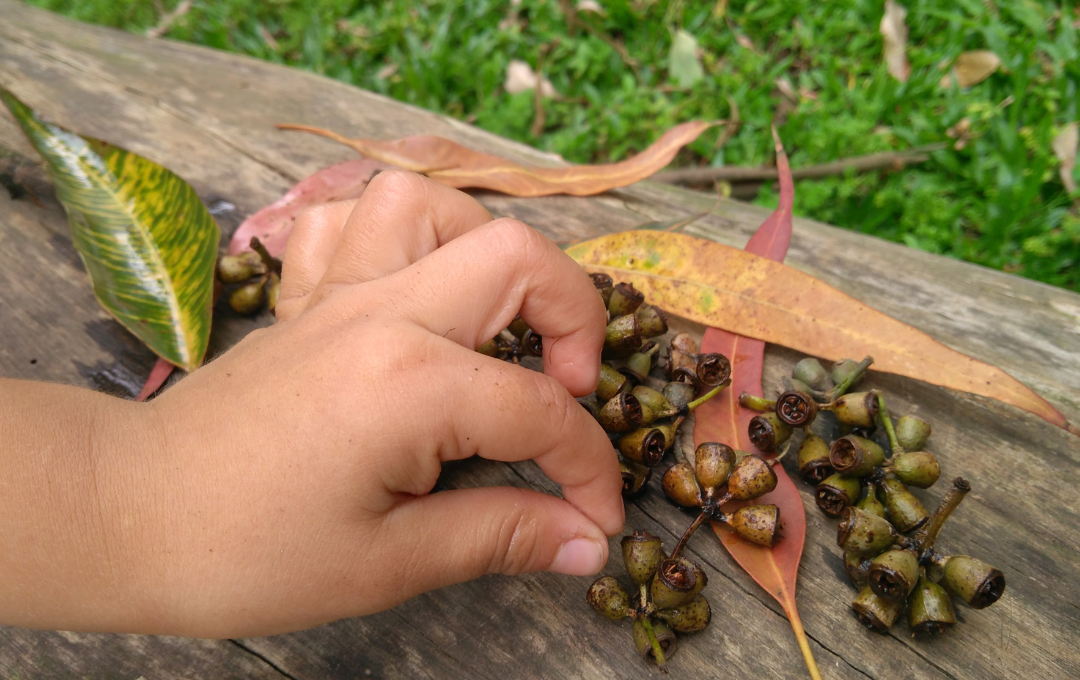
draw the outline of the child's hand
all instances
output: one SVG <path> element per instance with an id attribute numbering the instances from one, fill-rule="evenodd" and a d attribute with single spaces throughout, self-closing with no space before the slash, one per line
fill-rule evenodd
<path id="1" fill-rule="evenodd" d="M 548 570 L 581 575 L 598 572 L 607 558 L 607 536 L 619 532 L 624 518 L 616 458 L 604 431 L 573 398 L 595 388 L 606 322 L 602 301 L 582 269 L 550 242 L 520 222 L 492 219 L 474 199 L 414 174 L 384 173 L 375 178 L 360 200 L 311 209 L 297 223 L 287 248 L 277 325 L 253 334 L 152 402 L 159 436 L 153 449 L 128 458 L 130 485 L 119 484 L 109 502 L 123 508 L 133 527 L 123 542 L 138 560 L 130 569 L 145 605 L 137 630 L 204 636 L 249 636 L 285 631 L 385 609 L 424 591 L 487 574 Z M 444 462 L 474 455 L 505 461 L 535 460 L 563 489 L 566 501 L 533 491 L 499 487 L 430 493 Z M 473 349 L 502 330 L 519 311 L 544 339 L 544 375 L 478 354 Z"/>

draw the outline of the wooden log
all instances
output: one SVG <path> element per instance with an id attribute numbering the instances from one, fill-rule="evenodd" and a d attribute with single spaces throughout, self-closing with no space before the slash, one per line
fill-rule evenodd
<path id="1" fill-rule="evenodd" d="M 529 162 L 555 164 L 560 160 L 464 124 L 317 76 L 198 47 L 78 24 L 9 0 L 0 1 L 0 83 L 61 125 L 126 147 L 174 169 L 217 209 L 226 235 L 242 218 L 279 197 L 292 183 L 326 165 L 353 157 L 352 152 L 325 140 L 273 130 L 278 121 L 314 124 L 355 136 L 390 138 L 422 133 L 443 135 L 476 148 Z M 896 412 L 922 414 L 935 424 L 930 448 L 941 456 L 944 479 L 963 473 L 975 489 L 942 535 L 941 548 L 978 556 L 1003 568 L 1010 584 L 1001 603 L 978 613 L 959 606 L 962 623 L 942 638 L 913 642 L 902 625 L 884 637 L 862 630 L 847 609 L 853 591 L 843 576 L 833 522 L 814 510 L 810 488 L 801 487 L 808 510 L 807 545 L 799 582 L 799 608 L 825 678 L 1054 678 L 1080 675 L 1080 656 L 1072 639 L 1080 626 L 1080 525 L 1075 491 L 1080 481 L 1080 439 L 1010 407 L 894 376 L 873 373 L 869 383 L 886 391 Z M 492 576 L 429 593 L 387 612 L 294 634 L 232 643 L 0 629 L 0 674 L 5 677 L 112 676 L 131 670 L 131 677 L 448 678 L 653 678 L 656 673 L 640 663 L 630 643 L 629 628 L 598 618 L 582 599 L 590 579 L 540 574 L 517 577 Z M 1080 295 L 797 218 L 788 262 L 979 359 L 996 364 L 1039 391 L 1075 422 L 1080 422 Z M 88 386 L 132 397 L 155 358 L 98 308 L 70 239 L 65 217 L 46 183 L 30 183 L 41 203 L 0 194 L 0 375 Z M 714 620 L 708 630 L 685 638 L 671 666 L 674 677 L 806 677 L 799 653 L 780 608 L 735 565 L 713 537 L 702 531 L 687 549 L 710 570 Z M 557 240 L 577 239 L 706 210 L 713 199 L 648 182 L 598 197 L 519 199 L 484 192 L 476 195 L 495 215 L 520 218 Z M 506 484 L 557 492 L 532 463 L 505 465 L 471 459 L 449 467 L 440 482 L 448 487 Z M 730 200 L 687 231 L 740 247 L 767 213 L 760 209 Z M 627 510 L 627 529 L 646 528 L 672 544 L 689 520 L 654 490 Z M 270 317 L 239 319 L 223 306 L 216 311 L 212 353 L 221 352 Z M 766 354 L 766 384 L 773 384 L 800 357 L 771 345 Z M 0 113 L 0 146 L 33 157 L 10 118 Z M 917 494 L 931 507 L 944 489 L 934 488 Z M 604 572 L 623 578 L 617 559 Z"/>

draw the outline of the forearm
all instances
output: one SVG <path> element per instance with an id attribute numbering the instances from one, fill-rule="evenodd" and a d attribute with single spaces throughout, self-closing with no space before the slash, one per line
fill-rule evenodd
<path id="1" fill-rule="evenodd" d="M 84 630 L 128 630 L 146 617 L 146 574 L 140 535 L 140 511 L 147 461 L 139 457 L 153 455 L 153 438 L 148 427 L 150 407 L 69 386 L 0 379 L 0 623 L 32 627 Z"/>

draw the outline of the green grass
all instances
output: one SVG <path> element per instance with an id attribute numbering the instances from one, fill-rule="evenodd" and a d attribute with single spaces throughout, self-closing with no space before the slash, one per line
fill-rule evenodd
<path id="1" fill-rule="evenodd" d="M 199 0 L 166 36 L 304 68 L 452 116 L 580 162 L 614 161 L 640 150 L 672 124 L 695 118 L 728 118 L 734 101 L 744 125 L 721 149 L 714 148 L 719 132 L 709 132 L 676 159 L 682 165 L 756 165 L 771 162 L 770 127 L 781 99 L 773 83 L 785 76 L 800 95 L 778 128 L 795 167 L 857 155 L 950 140 L 945 132 L 965 118 L 971 123 L 967 146 L 935 152 L 930 162 L 903 170 L 798 182 L 796 189 L 797 214 L 1080 291 L 1080 219 L 1060 180 L 1051 142 L 1063 124 L 1076 120 L 1080 64 L 1077 35 L 1080 14 L 1044 0 L 900 0 L 908 10 L 910 79 L 902 84 L 886 73 L 878 27 L 884 2 L 867 0 L 836 2 L 766 0 L 718 2 L 605 1 L 606 16 L 582 15 L 603 34 L 621 40 L 638 66 L 628 67 L 613 46 L 590 32 L 571 33 L 556 1 L 523 0 L 513 22 L 509 2 L 357 2 L 353 0 Z M 159 21 L 155 0 L 30 0 L 35 4 L 75 18 L 141 32 Z M 535 66 L 541 49 L 553 43 L 543 69 L 562 97 L 547 106 L 546 128 L 539 137 L 532 136 L 532 93 L 509 95 L 501 88 L 510 59 L 522 59 Z M 942 63 L 969 49 L 990 49 L 1001 57 L 1004 69 L 968 90 L 939 88 Z M 690 89 L 678 89 L 667 74 L 668 53 L 675 28 L 683 28 L 699 40 L 706 77 Z M 756 200 L 765 205 L 776 204 L 774 191 L 767 187 Z"/>

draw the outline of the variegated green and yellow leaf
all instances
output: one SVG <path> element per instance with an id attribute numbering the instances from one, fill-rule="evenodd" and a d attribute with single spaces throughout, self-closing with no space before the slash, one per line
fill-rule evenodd
<path id="1" fill-rule="evenodd" d="M 203 361 L 210 331 L 214 270 L 219 233 L 216 223 L 189 184 L 170 171 L 138 155 L 96 139 L 85 138 L 46 122 L 9 92 L 0 87 L 0 97 L 47 164 L 57 189 L 57 196 L 67 211 L 75 245 L 90 275 L 95 294 L 104 308 L 159 356 L 185 370 L 192 371 Z"/>

